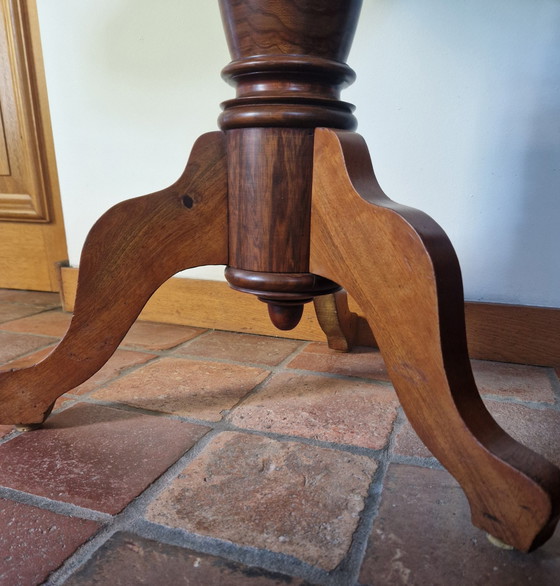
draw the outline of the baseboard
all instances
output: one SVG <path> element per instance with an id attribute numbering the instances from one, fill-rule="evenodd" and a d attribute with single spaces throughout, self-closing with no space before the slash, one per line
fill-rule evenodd
<path id="1" fill-rule="evenodd" d="M 154 321 L 207 328 L 316 341 L 323 341 L 325 337 L 316 320 L 312 304 L 307 304 L 300 324 L 293 330 L 285 332 L 275 329 L 269 321 L 265 306 L 252 296 L 234 291 L 224 282 L 193 279 L 172 278 L 161 286 L 148 303 L 140 315 L 141 320 Z M 472 358 L 556 367 L 560 367 L 560 308 L 546 308 L 527 306 L 467 302 L 465 306 L 469 352 Z M 78 268 L 61 267 L 61 277 L 63 306 L 66 311 L 73 311 L 78 273 Z M 350 299 L 350 309 L 359 315 L 355 344 L 367 346 L 373 345 L 373 338 L 365 320 L 356 304 Z"/>

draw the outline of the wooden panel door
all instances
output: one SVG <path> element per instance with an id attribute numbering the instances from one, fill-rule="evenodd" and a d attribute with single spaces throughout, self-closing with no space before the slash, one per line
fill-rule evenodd
<path id="1" fill-rule="evenodd" d="M 0 275 L 0 287 L 53 291 L 59 288 L 55 264 L 67 258 L 66 246 L 48 109 L 35 0 L 0 0 Z"/>

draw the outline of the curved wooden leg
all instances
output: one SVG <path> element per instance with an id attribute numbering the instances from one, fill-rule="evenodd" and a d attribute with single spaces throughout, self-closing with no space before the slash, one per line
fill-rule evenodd
<path id="1" fill-rule="evenodd" d="M 316 131 L 312 211 L 310 271 L 343 285 L 361 307 L 370 323 L 405 412 L 416 431 L 433 453 L 461 484 L 470 503 L 473 523 L 499 539 L 523 551 L 534 549 L 550 537 L 560 515 L 560 471 L 546 460 L 515 441 L 500 428 L 485 408 L 475 384 L 467 354 L 461 274 L 455 254 L 444 232 L 425 214 L 394 203 L 383 194 L 375 179 L 365 144 L 359 135 L 320 129 Z"/>
<path id="2" fill-rule="evenodd" d="M 29 368 L 0 373 L 0 424 L 40 424 L 47 416 L 55 399 L 93 375 L 109 359 L 151 295 L 162 283 L 180 270 L 198 265 L 227 263 L 227 171 L 222 132 L 204 134 L 195 144 L 185 171 L 176 183 L 163 191 L 122 202 L 111 209 L 95 224 L 87 238 L 81 259 L 75 311 L 68 331 L 58 346 L 44 360 Z"/>
<path id="3" fill-rule="evenodd" d="M 351 312 L 348 305 L 347 294 L 343 289 L 331 294 L 317 296 L 313 299 L 315 312 L 320 326 L 327 338 L 328 348 L 342 352 L 347 352 L 351 349 L 356 328 L 355 323 L 357 316 Z"/>

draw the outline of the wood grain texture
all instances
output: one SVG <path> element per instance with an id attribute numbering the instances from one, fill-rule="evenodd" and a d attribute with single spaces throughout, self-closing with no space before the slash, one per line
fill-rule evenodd
<path id="1" fill-rule="evenodd" d="M 225 149 L 222 132 L 204 134 L 195 144 L 184 174 L 174 185 L 158 193 L 122 202 L 111 209 L 95 224 L 87 238 L 82 256 L 74 316 L 66 335 L 49 356 L 32 367 L 0 374 L 0 423 L 29 425 L 42 422 L 56 398 L 93 375 L 111 356 L 151 295 L 163 282 L 180 270 L 203 264 L 224 264 L 227 260 L 227 182 Z"/>
<path id="2" fill-rule="evenodd" d="M 327 281 L 308 274 L 310 206 L 313 152 L 313 129 L 274 128 L 237 128 L 226 131 L 228 158 L 229 261 L 226 277 L 231 286 L 241 291 L 257 294 L 260 300 L 268 304 L 269 317 L 279 330 L 291 330 L 296 327 L 303 314 L 303 303 L 311 301 L 314 295 L 323 293 L 326 285 L 329 290 L 336 290 L 337 286 Z"/>
<path id="3" fill-rule="evenodd" d="M 313 301 L 318 322 L 327 339 L 329 348 L 343 352 L 348 352 L 355 343 L 355 335 L 358 331 L 357 322 L 358 316 L 349 309 L 347 293 L 343 289 L 328 295 L 315 297 Z"/>
<path id="4" fill-rule="evenodd" d="M 5 288 L 36 290 L 57 290 L 56 283 L 52 278 L 49 255 L 45 248 L 43 224 L 37 224 L 9 222 L 4 223 L 0 222 L 0 287 Z"/>
<path id="5" fill-rule="evenodd" d="M 348 56 L 361 8 L 362 0 L 345 0 L 345 2 L 303 2 L 296 0 L 270 0 L 266 2 L 259 0 L 219 0 L 230 53 L 236 59 L 258 55 L 315 55 L 344 63 Z"/>
<path id="6" fill-rule="evenodd" d="M 515 441 L 500 428 L 486 409 L 477 390 L 468 358 L 461 277 L 455 253 L 441 228 L 423 213 L 394 203 L 384 195 L 375 178 L 365 143 L 357 134 L 318 129 L 316 133 L 312 213 L 310 270 L 344 286 L 363 310 L 378 342 L 394 386 L 409 420 L 428 448 L 460 483 L 470 503 L 473 523 L 498 538 L 522 551 L 530 551 L 548 539 L 554 530 L 560 514 L 560 470 L 543 458 Z M 353 230 L 346 230 L 350 220 Z"/>
<path id="7" fill-rule="evenodd" d="M 552 308 L 486 303 L 467 303 L 465 308 L 470 356 L 491 360 L 560 367 L 560 308 Z"/>
<path id="8" fill-rule="evenodd" d="M 236 98 L 222 103 L 224 111 L 219 120 L 220 128 L 227 130 L 234 128 L 279 126 L 298 128 L 323 126 L 353 130 L 357 123 L 353 113 L 353 105 L 340 101 L 340 91 L 354 80 L 355 74 L 345 62 L 352 42 L 361 6 L 361 0 L 349 0 L 345 2 L 300 2 L 296 0 L 251 1 L 221 0 L 220 6 L 232 62 L 223 69 L 222 76 L 236 88 Z"/>
<path id="9" fill-rule="evenodd" d="M 228 169 L 228 193 L 230 240 L 229 245 L 230 254 L 229 265 L 235 268 L 261 272 L 300 273 L 307 271 L 309 252 L 309 224 L 313 147 L 313 130 L 274 128 L 252 128 L 227 131 Z"/>
<path id="10" fill-rule="evenodd" d="M 3 116 L 1 102 L 0 103 L 0 176 L 10 175 L 10 164 L 8 154 L 8 146 L 6 140 L 6 132 L 3 120 Z"/>
<path id="11" fill-rule="evenodd" d="M 46 221 L 50 220 L 49 197 L 49 180 L 42 151 L 44 144 L 41 114 L 36 98 L 37 89 L 31 44 L 32 36 L 26 3 L 18 0 L 1 0 L 0 37 L 0 99 L 2 123 L 1 127 L 2 133 L 0 151 L 1 168 L 0 179 L 0 220 L 10 219 L 21 221 Z"/>

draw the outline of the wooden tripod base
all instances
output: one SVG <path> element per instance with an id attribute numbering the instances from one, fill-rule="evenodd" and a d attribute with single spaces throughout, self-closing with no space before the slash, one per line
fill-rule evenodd
<path id="1" fill-rule="evenodd" d="M 512 439 L 494 421 L 483 404 L 473 379 L 466 344 L 461 276 L 455 253 L 442 229 L 422 212 L 398 205 L 384 195 L 375 179 L 365 143 L 357 133 L 317 128 L 314 135 L 309 271 L 343 286 L 362 308 L 377 340 L 398 396 L 412 425 L 430 450 L 460 483 L 470 503 L 474 524 L 516 548 L 528 552 L 550 538 L 560 514 L 560 469 Z M 0 373 L 0 424 L 32 425 L 43 422 L 56 398 L 93 375 L 109 359 L 153 292 L 174 273 L 190 267 L 211 264 L 228 264 L 228 172 L 224 132 L 204 134 L 195 144 L 185 172 L 175 184 L 160 192 L 120 203 L 100 218 L 88 237 L 81 260 L 75 313 L 66 336 L 47 358 L 30 368 Z M 354 218 L 349 231 L 348 218 Z"/>

